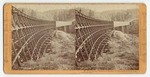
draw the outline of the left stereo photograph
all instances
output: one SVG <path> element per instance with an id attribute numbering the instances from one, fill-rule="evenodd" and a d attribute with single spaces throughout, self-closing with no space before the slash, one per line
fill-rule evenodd
<path id="1" fill-rule="evenodd" d="M 75 34 L 74 25 L 72 24 L 75 20 L 74 19 L 73 10 L 63 9 L 58 10 L 56 9 L 45 6 L 38 8 L 35 6 L 40 6 L 42 5 L 34 4 L 13 4 L 12 7 L 12 13 L 11 20 L 12 24 L 11 29 L 12 36 L 11 40 L 12 48 L 11 58 L 12 62 L 12 69 L 15 70 L 37 70 L 41 69 L 46 70 L 61 70 L 68 69 L 73 70 L 75 67 L 75 61 L 74 57 L 75 49 Z M 44 8 L 48 7 L 47 8 L 47 9 Z M 29 7 L 26 6 L 31 6 Z"/>

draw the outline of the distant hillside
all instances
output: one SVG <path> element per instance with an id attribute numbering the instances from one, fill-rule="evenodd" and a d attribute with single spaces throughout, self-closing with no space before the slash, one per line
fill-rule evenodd
<path id="1" fill-rule="evenodd" d="M 62 9 L 60 10 L 50 10 L 43 12 L 40 13 L 38 17 L 39 18 L 49 20 L 63 21 L 66 21 L 74 19 L 74 11 L 72 10 L 66 10 Z"/>
<path id="2" fill-rule="evenodd" d="M 18 8 L 19 10 L 26 14 L 30 16 L 35 17 L 37 16 L 37 11 L 31 9 L 25 8 Z"/>
<path id="3" fill-rule="evenodd" d="M 67 9 L 69 10 L 64 9 L 50 10 L 42 12 L 39 12 L 35 10 L 24 8 L 19 8 L 19 10 L 21 10 L 28 15 L 41 19 L 53 21 L 53 20 L 58 21 L 67 21 L 75 19 L 75 9 L 80 10 L 81 10 L 82 13 L 89 16 L 93 17 L 94 15 L 94 11 L 93 11 L 89 9 L 79 8 L 71 9 Z"/>
<path id="4" fill-rule="evenodd" d="M 130 21 L 130 26 L 129 24 L 128 30 L 129 34 L 134 34 L 138 35 L 138 30 L 139 32 L 138 28 L 139 29 L 138 25 L 139 27 L 138 20 L 138 9 L 130 9 L 126 10 L 113 10 L 105 11 L 100 13 L 96 12 L 95 14 L 95 18 L 103 20 L 118 21 Z M 134 21 L 131 21 L 132 20 Z"/>
<path id="5" fill-rule="evenodd" d="M 67 9 L 69 10 L 64 9 L 60 9 L 58 10 L 51 10 L 43 12 L 42 12 L 40 16 L 42 16 L 39 18 L 50 20 L 63 21 L 67 21 L 75 19 L 75 9 Z M 94 16 L 94 12 L 88 9 L 80 8 L 82 13 L 86 15 L 91 16 L 91 17 Z M 79 10 L 79 8 L 75 8 L 78 10 Z"/>
<path id="6" fill-rule="evenodd" d="M 135 21 L 131 21 L 129 26 L 129 30 L 128 28 L 130 34 L 134 34 L 138 35 L 139 33 L 139 21 L 137 20 L 133 20 Z"/>
<path id="7" fill-rule="evenodd" d="M 95 18 L 101 19 L 104 20 L 119 21 L 127 21 L 133 19 L 138 18 L 138 9 L 130 9 L 126 10 L 113 10 L 105 11 L 100 13 L 96 12 L 95 14 Z"/>

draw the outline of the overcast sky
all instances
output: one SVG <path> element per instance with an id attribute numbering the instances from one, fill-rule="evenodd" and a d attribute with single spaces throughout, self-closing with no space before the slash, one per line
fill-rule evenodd
<path id="1" fill-rule="evenodd" d="M 13 6 L 15 6 L 17 8 L 28 8 L 42 12 L 45 11 L 52 10 L 61 9 L 65 9 L 80 8 L 85 8 L 90 9 L 94 11 L 100 12 L 108 10 L 118 10 L 123 9 L 121 10 L 132 9 L 138 9 L 138 5 L 136 4 L 97 4 L 99 3 L 95 4 L 53 4 L 55 3 L 51 4 L 46 4 L 42 3 L 44 4 L 13 4 Z"/>

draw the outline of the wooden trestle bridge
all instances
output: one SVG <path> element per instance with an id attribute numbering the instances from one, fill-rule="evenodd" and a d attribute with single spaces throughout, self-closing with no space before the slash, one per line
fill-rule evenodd
<path id="1" fill-rule="evenodd" d="M 12 7 L 12 64 L 13 68 L 20 67 L 23 62 L 30 60 L 37 60 L 46 52 L 50 52 L 51 50 L 51 45 L 50 43 L 51 39 L 54 35 L 56 28 L 56 24 L 55 21 L 50 21 L 38 19 L 25 14 L 21 11 L 14 7 Z M 83 14 L 79 11 L 75 10 L 75 24 L 72 25 L 76 26 L 74 28 L 76 36 L 76 41 L 75 48 L 76 46 L 75 56 L 76 60 L 75 60 L 77 64 L 81 62 L 81 61 L 90 60 L 92 61 L 96 59 L 100 56 L 102 52 L 108 51 L 108 47 L 107 40 L 112 36 L 114 27 L 113 22 L 114 21 L 106 21 L 97 19 L 87 16 Z M 57 28 L 58 29 L 64 30 L 68 32 L 70 28 L 69 29 L 67 25 L 66 28 L 62 26 L 61 28 Z"/>

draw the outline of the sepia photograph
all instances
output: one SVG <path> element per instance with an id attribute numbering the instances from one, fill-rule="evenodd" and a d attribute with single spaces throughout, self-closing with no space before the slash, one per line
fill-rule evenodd
<path id="1" fill-rule="evenodd" d="M 12 55 L 12 69 L 17 70 L 37 70 L 41 69 L 46 70 L 71 70 L 75 69 L 75 56 L 74 58 L 75 50 L 75 27 L 74 29 L 75 23 L 74 25 L 75 19 L 74 14 L 74 10 L 70 8 L 70 9 L 64 7 L 64 9 L 60 6 L 64 6 L 63 5 L 39 4 L 14 4 L 12 7 L 12 17 L 13 15 L 12 22 L 13 20 L 12 29 L 12 37 L 13 43 L 12 41 L 13 46 Z M 51 7 L 56 7 L 57 8 L 53 8 Z M 65 7 L 69 7 L 68 5 Z"/>
<path id="2" fill-rule="evenodd" d="M 138 20 L 138 8 L 137 4 L 97 4 L 93 5 L 89 4 L 55 4 L 57 5 L 51 4 L 13 4 L 12 7 L 12 69 L 15 70 L 74 70 L 138 70 L 139 68 L 138 40 L 138 25 L 139 27 Z"/>
<path id="3" fill-rule="evenodd" d="M 139 68 L 138 39 L 138 25 L 139 27 L 138 20 L 138 6 L 135 4 L 100 4 L 100 5 L 96 7 L 82 8 L 76 11 L 75 15 L 76 23 L 76 28 L 75 26 L 76 32 L 76 51 L 75 55 L 76 61 L 76 69 L 83 70 L 138 70 Z"/>
<path id="4" fill-rule="evenodd" d="M 5 35 L 4 43 L 5 47 L 4 48 L 4 70 L 15 73 L 38 73 L 85 73 L 128 73 L 143 72 L 146 68 L 146 42 L 145 38 L 146 38 L 145 31 L 146 29 L 145 24 L 146 20 L 144 16 L 146 16 L 145 7 L 143 4 L 130 3 L 69 3 L 14 3 L 10 4 L 6 4 L 4 10 L 4 37 Z"/>

